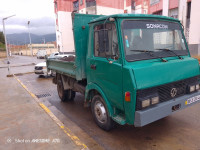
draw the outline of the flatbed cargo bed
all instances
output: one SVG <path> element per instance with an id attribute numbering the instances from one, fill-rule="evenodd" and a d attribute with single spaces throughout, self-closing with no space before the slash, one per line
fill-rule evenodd
<path id="1" fill-rule="evenodd" d="M 79 81 L 85 79 L 86 79 L 86 52 L 88 47 L 87 46 L 88 41 L 89 25 L 88 23 L 94 19 L 99 17 L 103 15 L 94 15 L 84 14 L 80 14 L 74 13 L 76 14 L 72 14 L 73 25 L 73 29 L 75 48 L 75 61 L 69 61 L 53 59 L 47 59 L 47 65 L 48 69 L 52 70 L 58 73 L 65 74 L 69 76 L 74 78 Z"/>
<path id="2" fill-rule="evenodd" d="M 65 61 L 57 59 L 47 59 L 47 63 L 48 69 L 55 71 L 58 73 L 67 75 L 71 77 L 76 78 L 76 71 L 75 62 L 73 61 Z"/>

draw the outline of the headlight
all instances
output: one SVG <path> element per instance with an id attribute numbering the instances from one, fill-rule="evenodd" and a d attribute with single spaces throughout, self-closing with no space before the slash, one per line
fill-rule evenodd
<path id="1" fill-rule="evenodd" d="M 157 96 L 152 98 L 151 99 L 151 104 L 155 104 L 159 103 L 159 97 Z"/>
<path id="2" fill-rule="evenodd" d="M 196 84 L 196 90 L 199 90 L 199 84 Z"/>
<path id="3" fill-rule="evenodd" d="M 144 108 L 150 106 L 150 99 L 145 99 L 147 100 L 143 100 L 142 103 L 142 108 Z"/>
<path id="4" fill-rule="evenodd" d="M 147 109 L 150 107 L 155 105 L 159 103 L 159 98 L 160 100 L 158 93 L 157 88 L 151 88 L 149 89 L 138 90 L 137 93 L 137 97 L 136 106 L 136 110 L 140 110 Z"/>
<path id="5" fill-rule="evenodd" d="M 191 85 L 193 86 L 189 86 L 190 92 L 194 92 L 195 90 L 195 85 Z"/>
<path id="6" fill-rule="evenodd" d="M 43 69 L 46 69 L 46 67 L 43 67 Z"/>

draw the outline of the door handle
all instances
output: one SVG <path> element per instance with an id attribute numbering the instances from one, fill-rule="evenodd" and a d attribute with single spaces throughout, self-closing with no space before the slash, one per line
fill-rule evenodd
<path id="1" fill-rule="evenodd" d="M 90 68 L 94 70 L 96 70 L 96 65 L 91 65 Z"/>

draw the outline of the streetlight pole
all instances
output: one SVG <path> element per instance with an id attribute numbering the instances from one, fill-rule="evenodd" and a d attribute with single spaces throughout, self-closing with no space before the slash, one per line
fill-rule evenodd
<path id="1" fill-rule="evenodd" d="M 4 21 L 9 18 L 14 16 L 16 15 L 11 15 L 13 16 L 9 16 L 2 19 L 3 25 L 3 31 L 5 39 L 6 52 L 7 56 L 8 72 L 8 75 L 10 75 L 10 67 L 9 54 L 7 45 L 7 41 L 5 29 L 5 22 Z"/>
<path id="2" fill-rule="evenodd" d="M 31 54 L 33 58 L 32 44 L 31 41 L 30 31 L 29 27 L 30 21 L 28 21 L 28 26 L 29 36 L 30 44 Z"/>

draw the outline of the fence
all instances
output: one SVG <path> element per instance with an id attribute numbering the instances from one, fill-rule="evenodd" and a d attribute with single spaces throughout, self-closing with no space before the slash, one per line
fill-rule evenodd
<path id="1" fill-rule="evenodd" d="M 0 58 L 4 58 L 8 55 L 6 55 L 6 51 L 4 52 L 0 51 Z"/>

